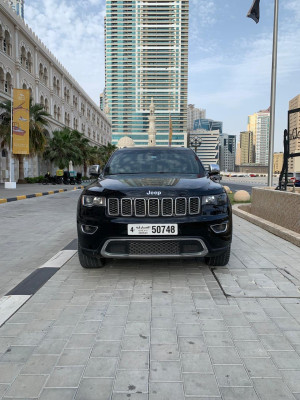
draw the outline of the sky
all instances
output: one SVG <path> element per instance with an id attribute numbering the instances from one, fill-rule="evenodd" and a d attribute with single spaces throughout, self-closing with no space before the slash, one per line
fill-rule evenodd
<path id="1" fill-rule="evenodd" d="M 188 98 L 188 103 L 206 109 L 206 117 L 223 122 L 223 132 L 239 136 L 239 132 L 246 130 L 248 116 L 270 106 L 274 6 L 274 0 L 260 0 L 260 20 L 258 24 L 246 16 L 253 0 L 190 0 L 189 37 Z M 105 82 L 104 43 L 104 30 L 105 0 L 25 0 L 25 21 L 54 55 L 96 103 L 99 104 L 99 95 L 103 90 Z M 299 0 L 279 0 L 279 19 L 276 99 L 274 151 L 283 151 L 283 132 L 287 125 L 287 113 L 290 100 L 300 93 L 300 13 Z"/>

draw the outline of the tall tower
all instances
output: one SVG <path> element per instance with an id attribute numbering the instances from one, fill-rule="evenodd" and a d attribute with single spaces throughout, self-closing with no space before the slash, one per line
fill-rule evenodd
<path id="1" fill-rule="evenodd" d="M 25 0 L 7 0 L 7 2 L 17 14 L 18 15 L 22 17 L 24 20 L 24 6 Z"/>
<path id="2" fill-rule="evenodd" d="M 155 122 L 156 118 L 154 114 L 155 110 L 155 107 L 153 102 L 153 98 L 151 99 L 150 110 L 150 114 L 148 118 L 149 120 L 148 139 L 148 145 L 151 146 L 155 146 L 156 144 L 156 131 Z"/>
<path id="3" fill-rule="evenodd" d="M 153 96 L 156 110 L 156 128 L 157 132 L 156 141 L 158 145 L 168 145 L 169 123 L 170 113 L 173 125 L 173 136 L 172 145 L 179 146 L 186 145 L 187 108 L 188 49 L 188 17 L 189 0 L 106 0 L 105 40 L 106 82 L 106 97 L 110 111 L 112 123 L 112 141 L 115 145 L 123 135 L 130 135 L 136 145 L 148 145 L 148 118 L 150 100 Z"/>
<path id="4" fill-rule="evenodd" d="M 290 139 L 290 153 L 296 153 L 300 152 L 300 112 L 290 114 L 290 129 L 289 133 Z M 300 157 L 289 158 L 289 163 L 288 168 L 289 172 L 300 172 Z M 289 101 L 289 110 L 300 108 L 300 94 Z"/>

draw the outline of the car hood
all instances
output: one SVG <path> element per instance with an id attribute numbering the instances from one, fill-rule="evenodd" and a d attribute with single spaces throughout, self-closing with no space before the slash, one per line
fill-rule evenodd
<path id="1" fill-rule="evenodd" d="M 140 176 L 129 175 L 107 176 L 98 180 L 85 188 L 84 194 L 112 195 L 141 196 L 152 196 L 154 197 L 159 196 L 163 197 L 170 196 L 195 196 L 212 194 L 216 194 L 224 192 L 223 187 L 206 176 L 200 178 L 194 175 L 176 176 L 166 175 L 162 176 L 152 175 L 138 175 Z"/>

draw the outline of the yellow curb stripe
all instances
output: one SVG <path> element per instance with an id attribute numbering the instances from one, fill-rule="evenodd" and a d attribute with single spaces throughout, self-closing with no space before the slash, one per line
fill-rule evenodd
<path id="1" fill-rule="evenodd" d="M 59 189 L 59 192 L 64 192 L 64 189 Z"/>
<path id="2" fill-rule="evenodd" d="M 7 199 L 0 199 L 0 204 L 7 203 Z"/>
<path id="3" fill-rule="evenodd" d="M 42 196 L 44 194 L 40 193 L 35 193 L 35 196 L 38 197 Z"/>
<path id="4" fill-rule="evenodd" d="M 54 191 L 48 191 L 48 194 L 54 194 Z"/>
<path id="5" fill-rule="evenodd" d="M 16 196 L 17 200 L 21 200 L 26 199 L 26 195 L 18 195 L 20 196 Z"/>

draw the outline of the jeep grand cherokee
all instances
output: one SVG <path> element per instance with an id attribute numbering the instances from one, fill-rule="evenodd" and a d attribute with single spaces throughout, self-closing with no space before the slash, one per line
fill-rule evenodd
<path id="1" fill-rule="evenodd" d="M 218 183 L 211 179 L 193 150 L 187 148 L 147 147 L 123 148 L 114 152 L 104 169 L 100 171 L 99 166 L 94 166 L 90 169 L 99 179 L 84 189 L 78 202 L 77 216 L 78 252 L 80 262 L 83 268 L 102 267 L 106 258 L 167 258 L 204 257 L 206 263 L 212 266 L 225 265 L 229 262 L 232 233 L 232 219 L 231 206 L 224 188 Z"/>

